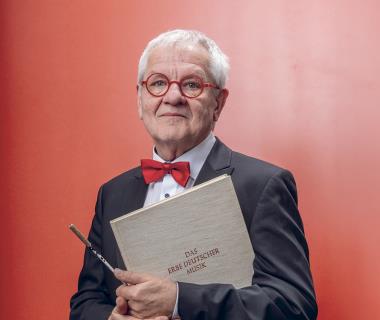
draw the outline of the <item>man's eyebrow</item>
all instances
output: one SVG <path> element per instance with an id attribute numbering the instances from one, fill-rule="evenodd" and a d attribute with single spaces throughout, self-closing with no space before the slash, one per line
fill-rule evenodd
<path id="1" fill-rule="evenodd" d="M 202 70 L 201 72 L 201 70 L 197 70 L 191 73 L 188 74 L 191 75 L 195 75 L 199 76 L 203 79 L 207 78 L 208 77 L 206 72 Z"/>

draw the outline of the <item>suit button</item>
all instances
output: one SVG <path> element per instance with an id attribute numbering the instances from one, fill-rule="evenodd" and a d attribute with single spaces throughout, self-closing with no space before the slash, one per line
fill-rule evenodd
<path id="1" fill-rule="evenodd" d="M 170 194 L 166 193 L 165 192 L 165 196 L 164 194 L 165 198 L 169 198 L 170 196 Z"/>

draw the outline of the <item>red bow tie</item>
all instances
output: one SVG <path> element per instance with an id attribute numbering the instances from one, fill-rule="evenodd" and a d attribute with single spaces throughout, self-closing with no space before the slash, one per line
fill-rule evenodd
<path id="1" fill-rule="evenodd" d="M 162 163 L 154 160 L 148 159 L 142 159 L 141 162 L 142 173 L 146 184 L 160 180 L 165 174 L 171 174 L 176 182 L 182 186 L 185 187 L 190 176 L 190 166 L 189 162 Z"/>

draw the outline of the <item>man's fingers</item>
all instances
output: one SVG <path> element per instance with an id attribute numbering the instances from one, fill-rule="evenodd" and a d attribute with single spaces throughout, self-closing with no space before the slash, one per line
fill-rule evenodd
<path id="1" fill-rule="evenodd" d="M 129 271 L 124 271 L 116 268 L 114 274 L 116 278 L 125 283 L 132 284 L 137 284 L 145 282 L 151 280 L 153 277 L 148 274 L 135 272 Z"/>
<path id="2" fill-rule="evenodd" d="M 136 318 L 132 316 L 126 315 L 121 315 L 116 313 L 112 313 L 109 318 L 108 320 L 142 320 L 137 318 Z"/>
<path id="3" fill-rule="evenodd" d="M 123 315 L 126 315 L 128 311 L 128 304 L 126 300 L 121 297 L 117 297 L 116 300 L 116 312 Z"/>

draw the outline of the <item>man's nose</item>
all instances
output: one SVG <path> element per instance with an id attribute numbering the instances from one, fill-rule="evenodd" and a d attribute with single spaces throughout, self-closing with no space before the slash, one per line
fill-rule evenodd
<path id="1" fill-rule="evenodd" d="M 163 102 L 166 103 L 173 105 L 185 104 L 186 103 L 186 99 L 182 94 L 179 85 L 179 83 L 175 82 L 171 82 L 173 83 L 170 83 L 168 91 L 166 93 L 163 98 Z"/>

